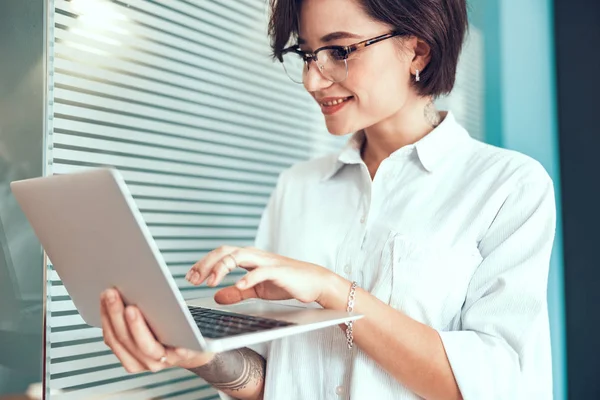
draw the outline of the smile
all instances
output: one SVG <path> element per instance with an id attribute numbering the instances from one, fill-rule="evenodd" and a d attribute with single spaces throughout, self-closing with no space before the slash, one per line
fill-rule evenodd
<path id="1" fill-rule="evenodd" d="M 350 97 L 336 99 L 322 102 L 318 103 L 323 107 L 329 107 L 338 105 L 343 103 L 351 99 L 352 99 L 353 96 L 348 96 Z"/>
<path id="2" fill-rule="evenodd" d="M 326 115 L 331 115 L 335 113 L 344 107 L 349 102 L 355 98 L 352 96 L 342 98 L 330 98 L 323 101 L 319 101 L 319 104 L 321 107 L 322 112 Z"/>

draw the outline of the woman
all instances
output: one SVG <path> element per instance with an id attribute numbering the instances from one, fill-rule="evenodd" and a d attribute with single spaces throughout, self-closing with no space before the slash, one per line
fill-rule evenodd
<path id="1" fill-rule="evenodd" d="M 223 392 L 240 399 L 496 399 L 552 399 L 551 370 L 546 285 L 555 225 L 554 185 L 540 164 L 523 155 L 474 141 L 449 113 L 437 113 L 431 99 L 452 89 L 457 61 L 467 24 L 465 0 L 274 0 L 270 31 L 274 53 L 293 80 L 300 81 L 321 106 L 329 132 L 335 135 L 357 132 L 340 153 L 301 163 L 282 173 L 261 222 L 255 248 L 220 247 L 195 264 L 186 277 L 192 284 L 216 286 L 236 265 L 251 271 L 234 285 L 218 291 L 216 301 L 232 304 L 246 298 L 291 299 L 344 311 L 353 299 L 354 311 L 366 317 L 349 326 L 336 327 L 277 340 L 256 348 L 213 355 L 166 348 L 155 341 L 136 307 L 124 307 L 116 291 L 110 289 L 103 297 L 104 338 L 129 372 L 155 371 L 176 365 L 191 370 Z"/>

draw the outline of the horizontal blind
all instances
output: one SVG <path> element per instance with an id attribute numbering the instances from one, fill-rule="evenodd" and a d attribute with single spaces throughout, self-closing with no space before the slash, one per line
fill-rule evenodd
<path id="1" fill-rule="evenodd" d="M 224 244 L 244 246 L 252 244 L 263 208 L 281 170 L 293 163 L 340 148 L 341 141 L 326 133 L 320 110 L 301 85 L 291 83 L 279 65 L 271 62 L 266 31 L 267 2 L 260 0 L 54 0 L 50 19 L 52 91 L 48 157 L 51 174 L 66 174 L 102 166 L 114 166 L 121 171 L 185 299 L 212 295 L 217 289 L 191 287 L 183 278 L 191 265 L 215 247 Z M 49 265 L 49 383 L 55 399 L 89 399 L 98 397 L 120 399 L 217 399 L 215 391 L 188 371 L 172 369 L 157 373 L 127 374 L 102 340 L 100 329 L 87 326 L 79 315 L 61 281 Z M 238 277 L 230 276 L 221 286 L 231 284 Z"/>

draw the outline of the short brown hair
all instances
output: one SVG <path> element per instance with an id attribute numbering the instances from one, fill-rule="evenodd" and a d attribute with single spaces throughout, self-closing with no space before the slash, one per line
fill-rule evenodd
<path id="1" fill-rule="evenodd" d="M 401 32 L 403 36 L 412 36 L 417 37 L 426 42 L 431 48 L 431 59 L 428 65 L 420 74 L 420 82 L 415 83 L 419 94 L 423 96 L 432 96 L 436 97 L 451 92 L 455 82 L 457 64 L 468 25 L 466 0 L 357 0 L 368 15 L 377 20 L 392 26 L 394 31 Z M 269 26 L 273 56 L 278 58 L 290 39 L 298 36 L 298 23 L 302 0 L 271 0 L 271 16 Z"/>

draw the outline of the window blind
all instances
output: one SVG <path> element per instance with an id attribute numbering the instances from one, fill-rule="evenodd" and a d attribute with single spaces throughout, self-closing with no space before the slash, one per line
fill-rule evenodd
<path id="1" fill-rule="evenodd" d="M 281 170 L 298 161 L 337 149 L 341 142 L 325 132 L 321 112 L 301 86 L 290 82 L 280 65 L 271 62 L 266 31 L 267 3 L 261 0 L 162 1 L 144 0 L 54 0 L 50 17 L 51 119 L 47 160 L 52 174 L 65 174 L 101 166 L 114 166 L 121 171 L 185 299 L 211 295 L 216 289 L 190 287 L 183 277 L 194 262 L 220 244 L 251 246 L 263 208 Z M 100 330 L 86 325 L 77 312 L 65 288 L 49 264 L 48 369 L 50 386 L 57 399 L 109 398 L 122 399 L 217 399 L 216 391 L 187 371 L 172 369 L 157 373 L 127 374 L 103 342 Z M 233 275 L 222 284 L 227 285 L 239 278 Z"/>

